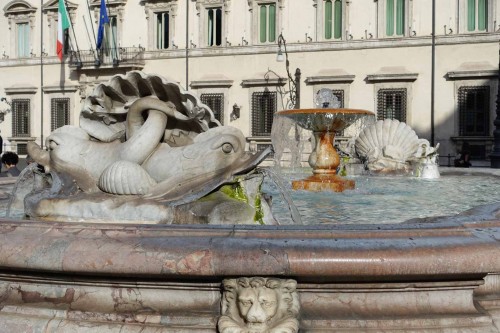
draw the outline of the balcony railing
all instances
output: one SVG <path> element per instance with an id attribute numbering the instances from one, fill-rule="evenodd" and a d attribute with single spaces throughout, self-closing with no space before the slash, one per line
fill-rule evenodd
<path id="1" fill-rule="evenodd" d="M 115 66 L 132 65 L 144 65 L 144 48 L 139 46 L 140 47 L 124 47 L 97 50 L 83 50 L 71 52 L 69 59 L 69 66 L 79 68 L 86 67 Z"/>

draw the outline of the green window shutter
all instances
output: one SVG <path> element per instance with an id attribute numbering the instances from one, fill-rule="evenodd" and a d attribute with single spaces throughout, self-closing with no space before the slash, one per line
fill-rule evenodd
<path id="1" fill-rule="evenodd" d="M 267 28 L 267 8 L 265 5 L 261 5 L 260 8 L 260 42 L 262 43 L 266 42 Z"/>
<path id="2" fill-rule="evenodd" d="M 332 2 L 331 0 L 327 0 L 324 7 L 325 9 L 325 39 L 331 39 L 332 37 Z"/>
<path id="3" fill-rule="evenodd" d="M 394 0 L 387 0 L 386 3 L 386 35 L 389 36 L 393 36 L 394 34 Z"/>
<path id="4" fill-rule="evenodd" d="M 476 0 L 468 0 L 467 5 L 467 27 L 468 31 L 474 31 L 475 29 L 475 22 L 476 14 L 475 12 L 476 8 L 475 3 L 476 5 Z"/>
<path id="5" fill-rule="evenodd" d="M 276 6 L 275 4 L 271 4 L 270 6 L 269 4 L 269 36 L 268 41 L 270 42 L 274 42 L 276 39 Z"/>
<path id="6" fill-rule="evenodd" d="M 342 1 L 340 0 L 336 0 L 334 6 L 334 11 L 335 15 L 334 20 L 334 38 L 339 40 L 342 36 Z"/>
<path id="7" fill-rule="evenodd" d="M 396 16 L 396 35 L 400 36 L 404 35 L 405 31 L 405 0 L 397 0 L 397 6 L 396 11 L 397 9 Z"/>
<path id="8" fill-rule="evenodd" d="M 488 4 L 487 6 L 488 1 L 486 0 L 477 0 L 479 1 L 478 6 L 478 30 L 481 31 L 486 31 L 487 29 L 488 15 Z"/>
<path id="9" fill-rule="evenodd" d="M 214 44 L 214 34 L 213 36 L 214 30 L 214 10 L 212 9 L 208 9 L 208 25 L 207 29 L 208 33 L 207 39 L 208 43 L 208 46 L 213 46 Z"/>

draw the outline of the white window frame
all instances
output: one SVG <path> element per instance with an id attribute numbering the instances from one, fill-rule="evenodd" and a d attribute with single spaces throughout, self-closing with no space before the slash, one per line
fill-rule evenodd
<path id="1" fill-rule="evenodd" d="M 202 47 L 223 47 L 227 45 L 228 35 L 228 18 L 231 8 L 231 0 L 197 0 L 196 3 L 197 14 L 199 18 L 199 45 Z M 208 9 L 221 8 L 222 21 L 221 34 L 221 46 L 208 46 Z"/>
<path id="2" fill-rule="evenodd" d="M 252 44 L 273 44 L 277 43 L 278 37 L 282 29 L 282 14 L 285 0 L 275 0 L 271 1 L 267 0 L 248 0 L 248 4 L 250 9 L 252 18 L 251 20 L 252 24 L 251 29 L 251 40 Z M 272 42 L 261 43 L 259 38 L 260 32 L 260 24 L 259 6 L 264 4 L 275 4 L 276 8 L 276 41 Z"/>
<path id="3" fill-rule="evenodd" d="M 316 21 L 317 41 L 333 41 L 346 40 L 348 36 L 347 35 L 347 28 L 349 25 L 349 18 L 350 6 L 351 0 L 342 0 L 342 33 L 340 39 L 336 39 L 332 37 L 331 39 L 325 39 L 325 0 L 314 0 L 314 5 L 316 8 Z"/>
<path id="4" fill-rule="evenodd" d="M 18 58 L 18 49 L 17 44 L 18 36 L 17 25 L 20 24 L 27 23 L 29 27 L 29 41 L 30 53 L 35 51 L 33 50 L 34 32 L 37 8 L 30 5 L 27 1 L 21 0 L 13 0 L 7 4 L 4 8 L 4 13 L 8 20 L 8 25 L 10 32 L 10 49 L 9 56 L 13 58 Z"/>
<path id="5" fill-rule="evenodd" d="M 474 31 L 468 31 L 468 26 L 467 15 L 468 17 L 467 8 L 467 0 L 458 0 L 458 32 L 466 34 L 480 33 L 491 32 L 495 32 L 496 28 L 495 25 L 496 19 L 497 6 L 498 8 L 497 0 L 487 0 L 488 12 L 487 23 L 487 27 L 486 31 L 481 31 L 477 30 L 478 21 L 477 18 L 478 12 L 477 7 L 478 1 L 476 0 L 476 26 Z"/>
<path id="6" fill-rule="evenodd" d="M 48 30 L 49 37 L 48 38 L 48 45 L 44 45 L 42 51 L 51 56 L 56 56 L 58 25 L 58 0 L 52 0 L 52 1 L 44 5 L 43 8 L 47 21 L 49 29 Z M 78 5 L 70 1 L 66 0 L 67 8 L 70 18 L 72 26 L 75 27 L 76 17 L 76 12 Z M 43 40 L 47 40 L 45 35 Z M 72 33 L 69 34 L 72 35 Z"/>
<path id="7" fill-rule="evenodd" d="M 116 16 L 117 22 L 117 26 L 115 40 L 116 44 L 116 48 L 119 48 L 122 44 L 123 29 L 123 25 L 125 6 L 128 0 L 108 0 L 107 3 L 108 17 Z M 94 22 L 96 29 L 99 25 L 100 6 L 101 0 L 93 0 L 89 7 L 92 7 L 94 12 L 94 17 L 95 21 Z"/>
<path id="8" fill-rule="evenodd" d="M 413 0 L 405 0 L 405 30 L 403 35 L 396 35 L 388 36 L 386 32 L 386 24 L 387 16 L 386 18 L 387 8 L 387 0 L 375 0 L 377 3 L 377 20 L 378 24 L 377 29 L 377 38 L 400 38 L 407 37 L 411 36 L 411 32 L 413 29 L 412 25 L 413 19 Z"/>
<path id="9" fill-rule="evenodd" d="M 148 29 L 147 42 L 147 48 L 150 50 L 155 50 L 159 51 L 169 49 L 175 47 L 174 34 L 175 36 L 175 22 L 177 14 L 178 6 L 178 0 L 165 0 L 159 1 L 145 0 L 144 3 L 144 9 L 145 11 Z M 161 13 L 164 12 L 169 12 L 169 25 L 168 29 L 169 35 L 169 45 L 161 49 L 157 49 L 157 24 L 156 20 L 157 14 Z"/>

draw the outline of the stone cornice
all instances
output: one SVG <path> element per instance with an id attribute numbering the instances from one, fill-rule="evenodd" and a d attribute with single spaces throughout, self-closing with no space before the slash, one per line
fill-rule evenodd
<path id="1" fill-rule="evenodd" d="M 75 85 L 62 86 L 58 85 L 53 85 L 51 86 L 44 86 L 43 88 L 43 92 L 46 93 L 69 92 L 74 92 L 78 90 L 79 86 Z"/>
<path id="2" fill-rule="evenodd" d="M 283 86 L 286 84 L 287 80 L 284 78 L 272 78 L 266 79 L 262 78 L 264 79 L 252 79 L 242 80 L 241 86 L 245 88 L 254 87 L 275 86 Z"/>
<path id="3" fill-rule="evenodd" d="M 412 82 L 416 80 L 418 76 L 418 73 L 383 73 L 381 74 L 375 74 L 367 75 L 366 80 L 369 82 L 396 81 L 407 81 Z"/>
<path id="4" fill-rule="evenodd" d="M 34 94 L 37 92 L 38 88 L 33 86 L 22 86 L 18 87 L 13 87 L 5 88 L 5 93 L 6 95 L 23 94 Z"/>
<path id="5" fill-rule="evenodd" d="M 470 79 L 484 78 L 488 77 L 490 78 L 497 77 L 498 75 L 498 70 L 491 69 L 493 70 L 469 70 L 455 71 L 451 71 L 446 74 L 446 76 L 449 80 Z"/>
<path id="6" fill-rule="evenodd" d="M 232 80 L 201 80 L 197 81 L 192 81 L 190 85 L 192 87 L 190 88 L 195 88 L 195 89 L 208 87 L 212 88 L 217 87 L 228 88 L 232 86 L 234 81 Z"/>
<path id="7" fill-rule="evenodd" d="M 305 81 L 306 84 L 311 85 L 319 84 L 338 83 L 351 83 L 355 80 L 355 75 L 331 75 L 329 76 L 315 76 L 307 77 Z"/>

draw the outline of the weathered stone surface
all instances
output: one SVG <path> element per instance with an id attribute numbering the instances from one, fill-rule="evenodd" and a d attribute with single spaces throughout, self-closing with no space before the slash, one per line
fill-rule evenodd
<path id="1" fill-rule="evenodd" d="M 403 225 L 282 227 L 224 226 L 120 225 L 73 224 L 30 221 L 22 222 L 2 220 L 0 227 L 0 331 L 29 332 L 44 326 L 47 332 L 143 331 L 160 332 L 216 332 L 217 318 L 221 315 L 222 281 L 236 277 L 271 276 L 280 279 L 294 279 L 300 305 L 299 332 L 335 331 L 342 332 L 370 331 L 375 332 L 498 332 L 500 289 L 498 274 L 500 270 L 500 221 L 496 219 L 476 221 L 471 217 L 467 220 L 454 221 L 447 220 Z"/>

